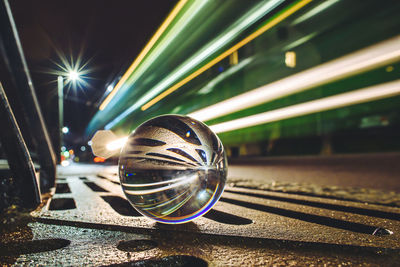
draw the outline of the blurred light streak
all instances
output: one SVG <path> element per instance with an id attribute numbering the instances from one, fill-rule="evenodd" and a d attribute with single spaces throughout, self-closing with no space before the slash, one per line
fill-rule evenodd
<path id="1" fill-rule="evenodd" d="M 282 51 L 285 51 L 290 50 L 310 40 L 315 37 L 318 33 L 319 32 L 314 32 L 312 33 L 307 35 L 289 44 L 283 48 L 282 47 Z"/>
<path id="2" fill-rule="evenodd" d="M 205 65 L 182 80 L 166 90 L 151 100 L 141 107 L 143 111 L 147 109 L 181 87 L 185 84 L 201 74 L 225 58 L 262 34 L 273 27 L 280 22 L 301 8 L 313 0 L 302 0 L 297 3 L 271 19 L 263 26 L 242 40 L 238 43 L 215 58 Z"/>
<path id="3" fill-rule="evenodd" d="M 112 151 L 122 148 L 126 142 L 128 138 L 128 136 L 121 138 L 108 143 L 106 146 L 107 149 L 111 151 Z"/>
<path id="4" fill-rule="evenodd" d="M 176 90 L 205 71 L 213 66 L 234 52 L 271 28 L 301 8 L 313 0 L 301 0 L 296 3 L 292 5 L 275 15 L 269 20 L 263 26 L 241 41 L 202 67 L 162 93 L 154 98 L 150 101 L 145 104 L 144 103 L 149 100 L 147 95 L 140 99 L 133 105 L 120 114 L 116 117 L 103 128 L 107 129 L 111 129 L 121 121 L 127 116 L 138 108 L 142 105 L 144 105 L 140 108 L 144 111 L 152 105 Z M 278 2 L 273 2 L 273 4 L 278 4 Z M 267 7 L 271 7 L 269 4 Z M 151 91 L 154 92 L 154 89 Z"/>
<path id="5" fill-rule="evenodd" d="M 400 95 L 400 80 L 395 80 L 395 81 L 365 88 L 320 99 L 294 105 L 270 111 L 233 120 L 210 126 L 211 129 L 216 133 L 221 133 L 244 128 L 277 121 L 301 116 L 324 111 L 340 108 L 348 106 L 382 99 L 398 95 Z"/>
<path id="6" fill-rule="evenodd" d="M 314 87 L 357 74 L 395 62 L 400 59 L 400 36 L 398 36 L 342 57 L 288 77 L 252 90 L 215 104 L 191 113 L 187 115 L 199 120 L 205 121 L 245 109 L 296 93 L 301 92 Z"/>
<path id="7" fill-rule="evenodd" d="M 141 62 L 143 59 L 154 45 L 179 12 L 184 6 L 188 0 L 180 0 L 176 5 L 169 15 L 156 32 L 141 52 L 119 81 L 111 92 L 105 99 L 100 106 L 98 110 L 103 110 L 108 104 L 128 78 Z"/>
<path id="8" fill-rule="evenodd" d="M 218 83 L 220 83 L 227 78 L 241 70 L 246 66 L 253 61 L 253 58 L 248 58 L 243 60 L 239 63 L 231 67 L 226 71 L 217 76 L 209 82 L 208 81 L 207 85 L 200 89 L 197 93 L 198 95 L 202 95 L 210 93 Z"/>
<path id="9" fill-rule="evenodd" d="M 303 15 L 294 21 L 293 22 L 292 24 L 293 26 L 306 20 L 325 10 L 331 6 L 339 1 L 340 0 L 330 0 L 322 2 L 320 5 L 319 5 L 312 9 L 308 12 Z"/>
<path id="10" fill-rule="evenodd" d="M 203 61 L 220 49 L 230 41 L 241 33 L 245 29 L 260 19 L 284 1 L 282 0 L 275 0 L 268 2 L 259 4 L 251 9 L 234 24 L 216 38 L 210 42 L 196 54 L 187 60 L 178 67 L 177 70 L 152 89 L 145 97 L 144 102 L 146 102 L 150 100 L 184 75 L 197 66 Z M 145 111 L 147 103 L 140 108 Z M 228 57 L 233 53 L 229 53 Z"/>
<path id="11" fill-rule="evenodd" d="M 171 25 L 160 40 L 157 42 L 157 46 L 154 47 L 151 51 L 136 69 L 132 74 L 129 80 L 129 84 L 126 86 L 128 87 L 132 86 L 140 76 L 154 64 L 164 52 L 164 50 L 174 45 L 172 43 L 177 39 L 180 32 L 186 29 L 190 29 L 192 32 L 190 25 L 191 22 L 196 19 L 198 13 L 201 13 L 204 8 L 206 8 L 208 3 L 213 0 L 191 0 L 185 7 L 185 11 L 180 13 L 176 20 Z"/>

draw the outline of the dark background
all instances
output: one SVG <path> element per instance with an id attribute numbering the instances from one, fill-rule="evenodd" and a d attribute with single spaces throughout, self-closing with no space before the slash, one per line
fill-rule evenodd
<path id="1" fill-rule="evenodd" d="M 64 88 L 64 125 L 69 127 L 70 132 L 64 136 L 64 141 L 67 146 L 77 145 L 83 143 L 83 133 L 89 121 L 96 111 L 108 85 L 116 81 L 123 74 L 175 5 L 177 0 L 115 0 L 111 1 L 101 0 L 88 0 L 82 1 L 76 0 L 62 1 L 58 0 L 24 1 L 10 1 L 11 7 L 30 72 L 47 126 L 53 139 L 58 138 L 57 74 L 55 72 L 60 69 L 57 63 L 62 65 L 60 53 L 75 63 L 79 56 L 83 63 L 87 63 L 86 69 L 90 70 L 85 79 L 88 85 L 81 88 Z"/>

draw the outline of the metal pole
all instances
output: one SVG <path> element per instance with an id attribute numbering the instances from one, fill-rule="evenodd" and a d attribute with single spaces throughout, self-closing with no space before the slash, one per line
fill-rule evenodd
<path id="1" fill-rule="evenodd" d="M 63 145 L 63 130 L 62 132 L 63 126 L 63 94 L 64 84 L 63 78 L 62 76 L 58 76 L 57 80 L 58 86 L 58 99 L 59 117 L 59 124 L 60 142 L 60 146 L 58 149 L 58 157 L 60 157 L 61 148 Z"/>
<path id="2" fill-rule="evenodd" d="M 56 169 L 56 157 L 48 130 L 42 114 L 29 71 L 24 55 L 21 43 L 19 39 L 17 28 L 14 21 L 9 1 L 5 0 L 0 0 L 0 79 L 4 86 L 11 103 L 14 105 L 14 109 L 19 111 L 18 113 L 19 126 L 22 126 L 21 131 L 24 135 L 25 140 L 29 142 L 31 150 L 36 152 L 37 158 L 40 165 L 40 187 L 43 192 L 47 192 L 55 185 Z M 1 125 L 2 129 L 0 131 L 5 131 L 3 125 Z"/>
<path id="3" fill-rule="evenodd" d="M 9 179 L 4 179 L 4 177 L 0 178 L 1 185 L 5 190 L 0 197 L 0 208 L 4 208 L 12 204 L 21 204 L 17 202 L 22 200 L 22 206 L 27 208 L 34 209 L 40 204 L 41 200 L 40 192 L 37 181 L 35 169 L 28 149 L 26 145 L 4 90 L 0 82 L 0 118 L 2 130 L 0 132 L 0 140 L 4 151 L 7 157 L 8 164 L 13 175 L 13 182 L 9 183 Z M 17 200 L 13 200 L 16 196 Z"/>

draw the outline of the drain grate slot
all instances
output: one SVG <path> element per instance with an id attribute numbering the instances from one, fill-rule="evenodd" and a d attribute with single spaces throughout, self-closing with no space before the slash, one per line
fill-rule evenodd
<path id="1" fill-rule="evenodd" d="M 76 205 L 74 199 L 70 198 L 54 198 L 56 199 L 52 199 L 49 206 L 49 210 L 64 210 L 75 209 L 76 207 Z"/>
<path id="2" fill-rule="evenodd" d="M 56 194 L 67 193 L 71 193 L 70 187 L 69 187 L 68 183 L 57 183 L 56 186 L 56 192 L 55 192 Z"/>
<path id="3" fill-rule="evenodd" d="M 132 216 L 137 217 L 142 215 L 132 207 L 128 201 L 118 196 L 102 196 L 102 199 L 108 203 L 116 212 L 123 216 Z"/>
<path id="4" fill-rule="evenodd" d="M 189 266 L 204 267 L 208 266 L 207 262 L 199 258 L 193 256 L 183 255 L 173 255 L 175 256 L 162 257 L 164 258 L 157 259 L 153 259 L 134 261 L 127 262 L 113 265 L 108 265 L 111 266 L 175 266 L 180 267 Z"/>
<path id="5" fill-rule="evenodd" d="M 257 193 L 247 192 L 242 192 L 231 190 L 225 190 L 225 192 L 255 197 L 285 202 L 321 208 L 332 210 L 347 212 L 352 213 L 374 217 L 396 220 L 400 221 L 400 214 L 396 213 L 362 208 L 346 206 L 336 204 L 332 204 L 313 201 L 297 199 L 278 196 L 266 195 Z"/>
<path id="6" fill-rule="evenodd" d="M 231 214 L 213 209 L 214 210 L 211 210 L 203 216 L 214 221 L 226 224 L 237 225 L 245 225 L 253 223 L 253 221 L 249 219 Z"/>
<path id="7" fill-rule="evenodd" d="M 376 231 L 378 227 L 374 226 L 367 225 L 359 223 L 350 222 L 338 219 L 317 215 L 300 212 L 279 208 L 254 203 L 250 203 L 243 201 L 235 199 L 225 198 L 221 198 L 221 201 L 232 204 L 256 210 L 276 214 L 282 216 L 318 224 L 336 228 L 350 231 L 360 233 L 369 234 L 373 235 Z"/>
<path id="8" fill-rule="evenodd" d="M 89 188 L 95 192 L 110 192 L 100 186 L 93 182 L 85 182 L 83 183 L 89 187 Z"/>

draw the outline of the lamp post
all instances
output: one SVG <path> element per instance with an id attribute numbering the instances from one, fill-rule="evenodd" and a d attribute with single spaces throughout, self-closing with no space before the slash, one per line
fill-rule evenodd
<path id="1" fill-rule="evenodd" d="M 63 124 L 63 100 L 64 96 L 63 92 L 64 86 L 64 80 L 62 76 L 61 75 L 57 77 L 58 93 L 58 99 L 59 119 L 59 132 L 60 136 L 59 143 L 59 149 L 58 153 L 60 162 L 61 162 L 61 158 L 60 154 L 61 148 L 63 145 L 63 130 L 62 132 Z"/>
<path id="2" fill-rule="evenodd" d="M 64 77 L 60 74 L 57 78 L 58 92 L 58 98 L 59 120 L 59 135 L 60 133 L 59 155 L 60 155 L 61 148 L 64 144 L 63 139 L 63 135 L 67 133 L 65 129 L 69 129 L 66 127 L 64 127 Z M 74 84 L 78 81 L 80 80 L 80 73 L 75 70 L 69 70 L 67 74 L 67 79 L 66 83 L 70 82 Z M 61 155 L 59 158 L 61 163 Z"/>

